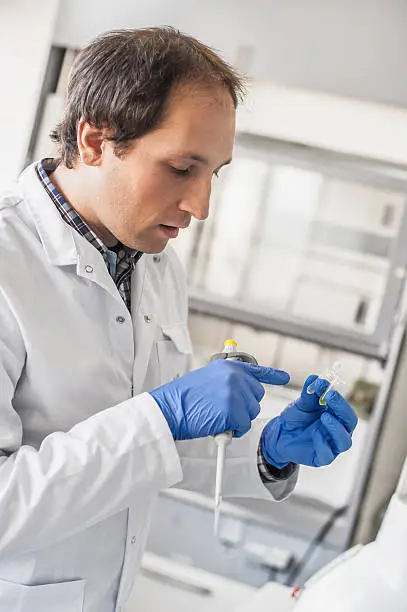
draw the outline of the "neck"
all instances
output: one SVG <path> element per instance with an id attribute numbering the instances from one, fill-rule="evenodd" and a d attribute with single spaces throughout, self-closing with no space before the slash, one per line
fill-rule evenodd
<path id="1" fill-rule="evenodd" d="M 117 239 L 104 227 L 99 218 L 94 207 L 94 203 L 98 201 L 98 195 L 86 176 L 83 168 L 79 165 L 73 169 L 69 169 L 61 163 L 50 176 L 51 180 L 58 190 L 80 216 L 89 227 L 108 248 L 117 244 Z"/>

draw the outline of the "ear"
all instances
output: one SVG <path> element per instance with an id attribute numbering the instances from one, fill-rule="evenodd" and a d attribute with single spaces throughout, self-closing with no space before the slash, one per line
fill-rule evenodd
<path id="1" fill-rule="evenodd" d="M 86 165 L 91 166 L 100 166 L 102 162 L 106 143 L 104 131 L 91 125 L 83 119 L 81 119 L 78 124 L 77 131 L 77 145 L 81 161 Z"/>

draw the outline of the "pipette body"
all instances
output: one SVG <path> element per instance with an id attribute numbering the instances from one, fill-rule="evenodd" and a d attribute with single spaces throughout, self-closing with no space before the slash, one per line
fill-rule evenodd
<path id="1" fill-rule="evenodd" d="M 216 471 L 215 494 L 215 517 L 214 528 L 215 536 L 218 535 L 220 515 L 220 507 L 222 499 L 223 479 L 226 457 L 226 449 L 232 440 L 233 436 L 233 431 L 227 431 L 214 436 L 217 447 L 217 462 Z M 246 353 L 237 352 L 237 343 L 233 340 L 227 340 L 224 344 L 223 352 L 212 356 L 211 361 L 218 359 L 231 359 L 236 361 L 240 361 L 257 364 L 256 360 L 253 356 Z"/>

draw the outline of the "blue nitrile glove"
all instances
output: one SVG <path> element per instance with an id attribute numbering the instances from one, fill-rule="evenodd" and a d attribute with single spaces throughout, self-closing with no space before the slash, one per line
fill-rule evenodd
<path id="1" fill-rule="evenodd" d="M 265 459 L 279 469 L 291 462 L 316 467 L 330 464 L 339 454 L 348 450 L 352 443 L 352 434 L 357 424 L 357 417 L 354 411 L 347 401 L 335 390 L 329 391 L 326 396 L 326 406 L 320 406 L 319 398 L 328 386 L 327 381 L 317 380 L 315 394 L 307 394 L 306 388 L 318 377 L 313 375 L 306 380 L 300 397 L 288 406 L 280 415 L 269 422 L 263 431 L 262 438 L 262 448 Z"/>
<path id="2" fill-rule="evenodd" d="M 229 430 L 234 432 L 234 437 L 241 437 L 250 429 L 252 420 L 256 418 L 260 410 L 259 403 L 264 395 L 263 383 L 278 385 L 288 384 L 289 376 L 286 372 L 252 364 L 228 360 L 216 360 L 209 365 L 194 371 L 154 390 L 151 393 L 167 421 L 175 440 L 184 440 L 219 434 Z"/>

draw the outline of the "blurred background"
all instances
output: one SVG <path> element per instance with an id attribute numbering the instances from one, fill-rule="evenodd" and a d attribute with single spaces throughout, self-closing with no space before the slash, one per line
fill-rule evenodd
<path id="1" fill-rule="evenodd" d="M 219 541 L 213 537 L 213 500 L 173 489 L 162 494 L 154 515 L 139 589 L 146 609 L 189 610 L 227 609 L 270 580 L 289 585 L 300 583 L 355 542 L 365 543 L 374 538 L 407 452 L 406 364 L 407 168 L 407 6 L 404 0 L 208 0 L 204 2 L 129 1 L 42 0 L 40 4 L 25 0 L 0 0 L 0 65 L 2 82 L 0 100 L 0 183 L 12 181 L 29 162 L 55 153 L 48 134 L 61 115 L 68 72 L 78 50 L 98 33 L 118 27 L 172 25 L 204 41 L 249 76 L 249 95 L 239 111 L 234 162 L 214 185 L 211 216 L 205 223 L 196 222 L 173 243 L 187 274 L 190 296 L 190 329 L 194 347 L 193 369 L 204 365 L 229 336 L 237 340 L 240 349 L 255 355 L 259 363 L 289 370 L 292 379 L 288 388 L 268 389 L 262 405 L 263 416 L 273 417 L 296 396 L 309 372 L 322 372 L 338 360 L 343 364 L 346 382 L 343 391 L 360 416 L 352 450 L 326 469 L 303 468 L 295 494 L 280 504 L 237 499 L 224 504 Z"/>

